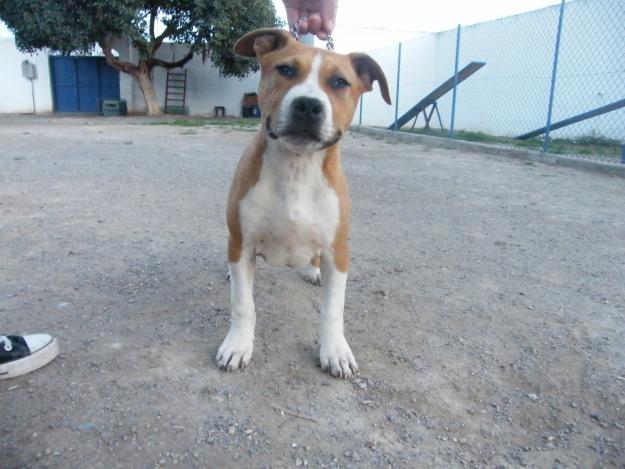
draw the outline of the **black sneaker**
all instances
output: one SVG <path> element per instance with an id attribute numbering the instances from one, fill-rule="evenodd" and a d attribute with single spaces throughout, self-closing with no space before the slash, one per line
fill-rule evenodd
<path id="1" fill-rule="evenodd" d="M 54 359 L 59 354 L 58 345 L 56 339 L 46 334 L 34 334 L 22 336 L 4 336 L 0 335 L 0 380 L 16 377 L 28 373 L 46 365 Z"/>

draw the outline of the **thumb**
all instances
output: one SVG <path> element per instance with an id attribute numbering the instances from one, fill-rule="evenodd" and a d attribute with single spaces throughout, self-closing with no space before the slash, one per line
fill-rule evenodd
<path id="1" fill-rule="evenodd" d="M 297 23 L 300 18 L 300 14 L 299 9 L 294 7 L 286 6 L 286 12 L 288 24 L 290 26 L 296 23 Z"/>

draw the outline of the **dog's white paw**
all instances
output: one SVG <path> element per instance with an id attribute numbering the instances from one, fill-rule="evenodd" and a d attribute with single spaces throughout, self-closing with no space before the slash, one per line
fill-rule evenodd
<path id="1" fill-rule="evenodd" d="M 321 275 L 320 268 L 310 265 L 300 271 L 300 274 L 304 280 L 314 285 L 321 285 Z"/>
<path id="2" fill-rule="evenodd" d="M 358 366 L 350 348 L 346 340 L 342 334 L 334 334 L 326 338 L 322 338 L 321 342 L 320 355 L 321 369 L 330 373 L 333 377 L 348 378 L 358 372 Z"/>
<path id="3" fill-rule="evenodd" d="M 216 360 L 219 367 L 226 371 L 230 371 L 245 367 L 249 364 L 252 357 L 253 347 L 253 333 L 246 332 L 239 329 L 234 330 L 231 328 L 223 342 L 219 348 L 216 356 Z"/>

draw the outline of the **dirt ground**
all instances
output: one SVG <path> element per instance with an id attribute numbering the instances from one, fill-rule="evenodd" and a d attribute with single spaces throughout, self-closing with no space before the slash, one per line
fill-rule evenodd
<path id="1" fill-rule="evenodd" d="M 224 373 L 215 366 L 214 355 L 228 328 L 229 288 L 226 278 L 224 204 L 237 159 L 252 133 L 228 128 L 148 125 L 142 120 L 14 117 L 0 118 L 0 322 L 2 333 L 49 332 L 58 338 L 62 354 L 51 365 L 24 377 L 0 382 L 0 467 L 9 467 L 401 467 L 625 467 L 625 180 L 593 173 L 415 145 L 396 144 L 352 134 L 343 139 L 344 161 L 353 197 L 352 263 L 346 296 L 346 335 L 362 371 L 357 379 L 340 381 L 323 374 L 318 366 L 317 323 L 321 292 L 290 270 L 272 269 L 260 261 L 256 279 L 257 328 L 253 365 L 242 372 Z"/>

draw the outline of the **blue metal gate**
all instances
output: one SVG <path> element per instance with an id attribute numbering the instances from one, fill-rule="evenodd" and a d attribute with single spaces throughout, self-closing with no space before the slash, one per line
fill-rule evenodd
<path id="1" fill-rule="evenodd" d="M 100 104 L 102 99 L 120 99 L 119 72 L 108 65 L 103 57 L 50 56 L 50 66 L 55 112 L 73 112 L 96 113 L 100 112 Z"/>

